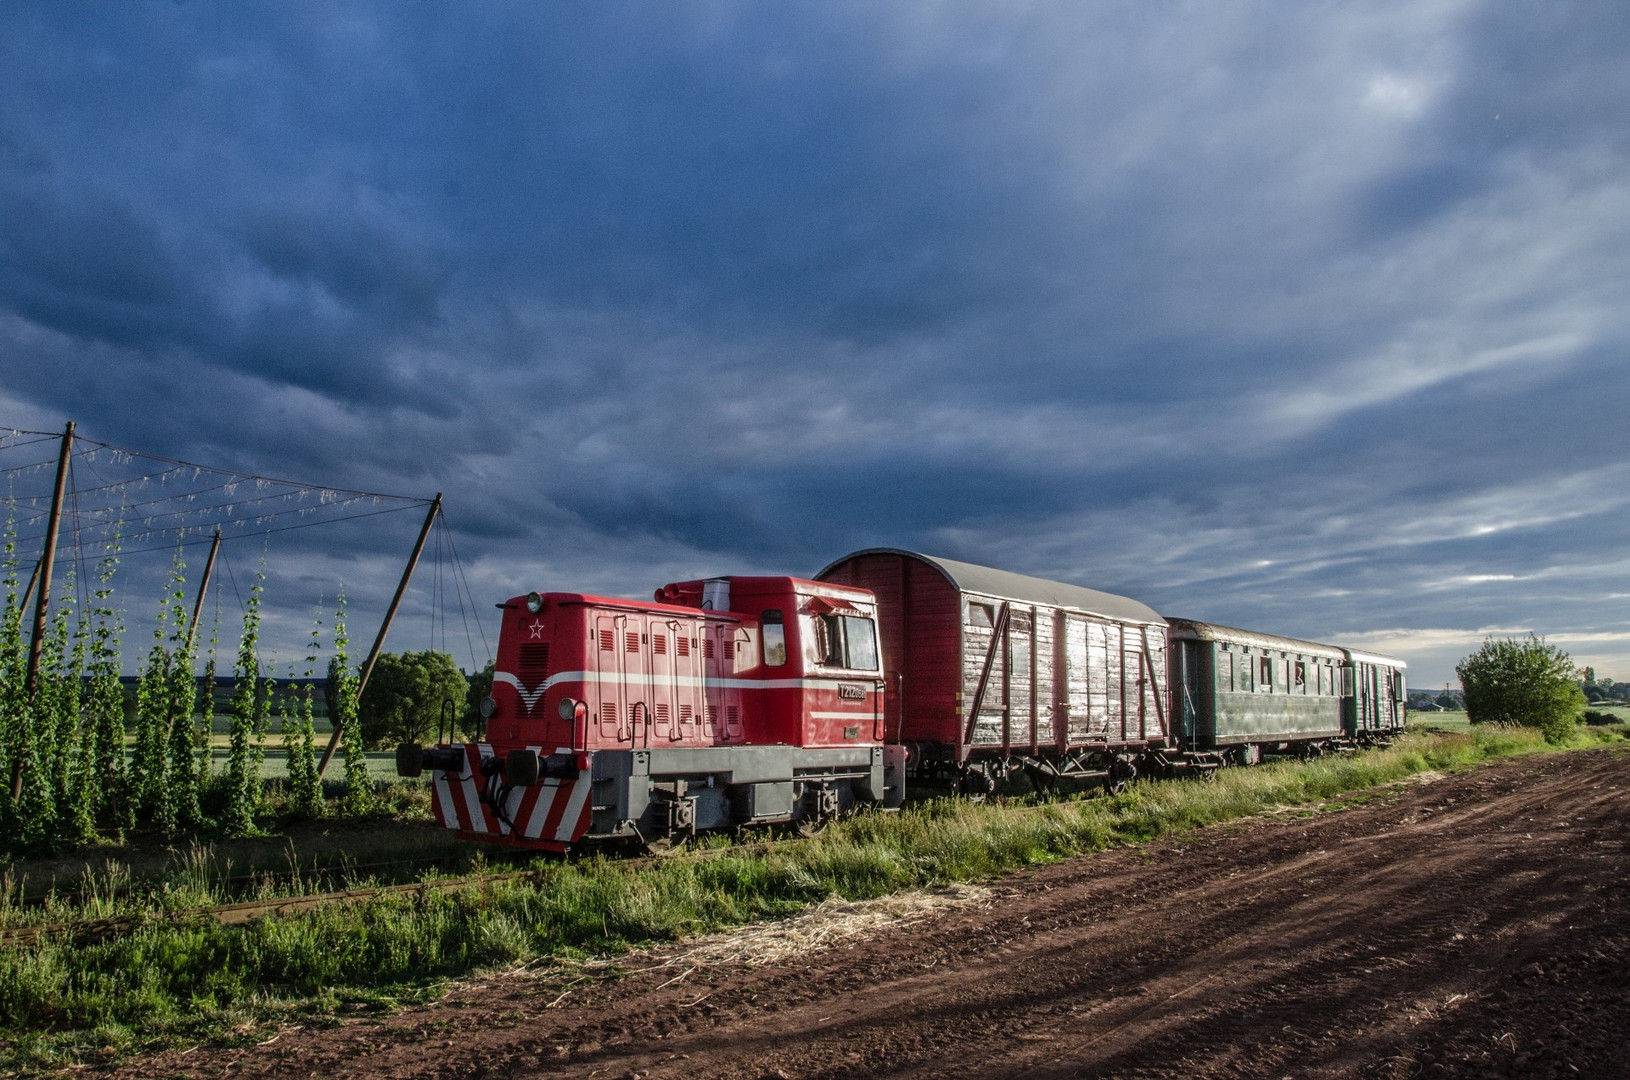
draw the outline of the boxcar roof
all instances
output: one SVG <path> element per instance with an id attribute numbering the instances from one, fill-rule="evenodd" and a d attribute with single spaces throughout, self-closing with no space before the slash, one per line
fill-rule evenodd
<path id="1" fill-rule="evenodd" d="M 1344 655 L 1340 648 L 1332 645 L 1262 633 L 1189 619 L 1169 617 L 1167 621 L 1174 637 L 1223 642 L 1338 658 Z"/>
<path id="2" fill-rule="evenodd" d="M 1071 584 L 1032 577 L 998 569 L 941 558 L 903 549 L 887 548 L 871 548 L 851 553 L 833 561 L 816 576 L 821 577 L 846 561 L 865 555 L 890 554 L 908 556 L 934 568 L 959 590 L 1029 604 L 1078 610 L 1105 618 L 1127 622 L 1161 625 L 1165 621 L 1151 607 L 1133 599 Z"/>

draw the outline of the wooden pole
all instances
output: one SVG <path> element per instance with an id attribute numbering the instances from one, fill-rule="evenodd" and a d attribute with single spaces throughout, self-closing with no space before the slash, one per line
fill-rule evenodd
<path id="1" fill-rule="evenodd" d="M 25 679 L 24 698 L 31 711 L 36 693 L 45 637 L 49 605 L 52 570 L 57 548 L 57 534 L 59 530 L 75 424 L 68 421 L 62 438 L 52 502 L 48 519 L 43 551 L 36 571 L 38 584 L 31 641 Z M 21 797 L 21 756 L 14 756 L 11 781 L 12 799 Z"/>
<path id="2" fill-rule="evenodd" d="M 221 530 L 218 526 L 214 533 L 212 544 L 202 576 L 186 639 L 186 649 L 190 652 L 196 639 L 196 630 L 201 616 L 201 612 L 211 579 L 214 566 L 222 538 Z"/>
<path id="3" fill-rule="evenodd" d="M 190 622 L 187 629 L 183 654 L 190 655 L 195 641 L 197 629 L 222 537 L 221 528 L 217 527 L 202 576 Z M 166 718 L 166 743 L 172 731 L 177 717 L 173 712 Z M 214 699 L 214 686 L 206 688 L 211 704 Z M 211 718 L 206 715 L 206 722 Z M 172 710 L 176 703 L 172 702 Z"/>
<path id="4" fill-rule="evenodd" d="M 441 508 L 442 493 L 437 493 L 430 507 L 413 550 L 370 652 L 360 672 L 357 691 L 359 700 L 384 645 L 385 640 L 427 541 L 430 531 Z M 342 732 L 336 721 L 318 768 L 319 777 L 325 772 L 341 742 Z M 330 715 L 333 719 L 333 708 L 330 702 Z"/>
<path id="5" fill-rule="evenodd" d="M 18 610 L 25 610 L 33 601 L 34 591 L 38 583 L 40 571 L 40 564 L 36 563 L 33 569 L 29 580 L 21 599 Z"/>

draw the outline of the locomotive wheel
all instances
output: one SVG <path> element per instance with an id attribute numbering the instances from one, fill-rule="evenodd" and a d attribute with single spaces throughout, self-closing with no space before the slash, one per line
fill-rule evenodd
<path id="1" fill-rule="evenodd" d="M 833 819 L 817 817 L 809 817 L 796 822 L 794 829 L 797 836 L 801 838 L 813 838 L 824 831 Z"/>
<path id="2" fill-rule="evenodd" d="M 681 853 L 685 850 L 687 837 L 678 837 L 670 835 L 649 839 L 644 842 L 644 853 L 648 856 L 655 858 L 662 858 Z"/>

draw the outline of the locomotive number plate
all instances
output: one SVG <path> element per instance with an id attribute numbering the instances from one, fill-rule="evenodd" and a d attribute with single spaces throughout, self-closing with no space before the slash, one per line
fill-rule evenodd
<path id="1" fill-rule="evenodd" d="M 840 699 L 845 700 L 864 701 L 867 695 L 864 687 L 857 685 L 839 683 L 837 692 Z"/>

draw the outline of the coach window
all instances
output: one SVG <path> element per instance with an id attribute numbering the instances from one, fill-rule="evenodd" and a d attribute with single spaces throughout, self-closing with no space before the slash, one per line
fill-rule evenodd
<path id="1" fill-rule="evenodd" d="M 1262 691 L 1271 691 L 1273 687 L 1273 664 L 1271 658 L 1264 656 L 1259 658 L 1259 667 L 1257 683 L 1258 689 Z"/>
<path id="2" fill-rule="evenodd" d="M 785 666 L 787 659 L 786 639 L 783 611 L 775 609 L 763 611 L 761 616 L 762 634 L 762 645 L 765 665 L 773 667 Z"/>
<path id="3" fill-rule="evenodd" d="M 1302 694 L 1307 694 L 1306 672 L 1305 663 L 1298 659 L 1293 666 L 1293 693 Z"/>
<path id="4" fill-rule="evenodd" d="M 994 627 L 995 610 L 992 605 L 983 603 L 970 602 L 968 606 L 969 618 L 969 625 L 980 627 Z"/>

